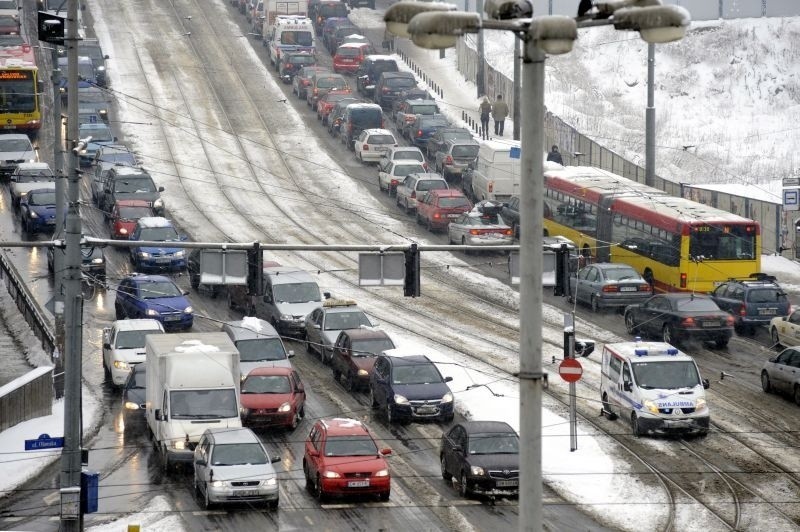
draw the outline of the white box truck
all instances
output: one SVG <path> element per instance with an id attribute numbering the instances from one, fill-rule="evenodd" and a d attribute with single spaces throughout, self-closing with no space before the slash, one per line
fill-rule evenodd
<path id="1" fill-rule="evenodd" d="M 147 382 L 146 393 L 146 418 L 149 430 L 167 471 L 171 465 L 180 462 L 190 462 L 193 458 L 193 450 L 206 428 L 241 427 L 239 393 L 240 375 L 238 351 L 228 335 L 221 332 L 152 335 L 148 335 L 146 342 Z"/>
<path id="2" fill-rule="evenodd" d="M 476 202 L 483 200 L 507 201 L 514 195 L 518 195 L 520 190 L 521 160 L 519 156 L 519 142 L 482 141 L 480 146 L 477 159 L 473 164 L 474 168 L 463 175 L 462 184 L 465 194 Z"/>

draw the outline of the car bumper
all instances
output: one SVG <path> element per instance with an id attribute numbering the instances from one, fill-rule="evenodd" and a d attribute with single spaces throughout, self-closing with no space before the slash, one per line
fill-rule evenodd
<path id="1" fill-rule="evenodd" d="M 476 236 L 472 236 L 468 235 L 466 238 L 466 244 L 474 246 L 483 246 L 487 247 L 507 245 L 513 245 L 513 236 L 490 238 L 481 238 Z"/>
<path id="2" fill-rule="evenodd" d="M 282 334 L 301 337 L 305 337 L 305 320 L 304 317 L 299 319 L 288 321 L 290 320 L 280 320 L 277 322 L 278 328 L 277 326 L 278 331 Z"/>
<path id="3" fill-rule="evenodd" d="M 111 368 L 111 373 L 112 381 L 114 385 L 120 386 L 124 385 L 130 372 L 130 367 L 124 368 L 117 368 L 112 363 Z"/>
<path id="4" fill-rule="evenodd" d="M 710 415 L 691 417 L 686 417 L 671 419 L 645 414 L 640 414 L 637 418 L 640 430 L 646 433 L 661 434 L 692 433 L 700 433 L 708 431 L 710 424 Z"/>
<path id="5" fill-rule="evenodd" d="M 433 410 L 426 411 L 421 410 L 419 406 L 414 406 L 407 404 L 396 404 L 392 405 L 392 412 L 394 417 L 400 419 L 405 419 L 420 420 L 424 419 L 443 420 L 450 418 L 454 415 L 454 409 L 453 402 L 435 405 Z"/>
<path id="6" fill-rule="evenodd" d="M 490 496 L 497 496 L 514 497 L 519 495 L 519 479 L 497 479 L 484 476 L 479 477 L 473 477 L 468 479 L 471 484 L 471 491 L 476 494 Z"/>
<path id="7" fill-rule="evenodd" d="M 154 318 L 161 322 L 165 330 L 185 330 L 191 328 L 193 324 L 193 315 L 182 315 L 180 319 L 171 320 L 173 319 L 168 319 L 168 317 L 161 316 Z"/>
<path id="8" fill-rule="evenodd" d="M 741 316 L 737 318 L 737 325 L 756 326 L 767 326 L 771 323 L 772 319 L 781 314 L 775 314 L 777 315 L 766 316 L 760 317 L 762 316 L 747 317 L 749 316 L 741 317 Z M 789 311 L 787 313 L 782 315 L 788 315 Z"/>
<path id="9" fill-rule="evenodd" d="M 167 449 L 167 458 L 169 463 L 183 463 L 187 464 L 194 461 L 194 451 L 193 447 L 197 444 L 192 444 L 192 449 L 179 450 L 173 449 Z"/>
<path id="10" fill-rule="evenodd" d="M 362 151 L 360 152 L 362 160 L 367 161 L 380 161 L 386 153 L 386 152 L 374 150 L 369 150 L 367 151 Z"/>
<path id="11" fill-rule="evenodd" d="M 334 64 L 334 69 L 340 72 L 345 72 L 350 74 L 354 74 L 358 70 L 359 66 L 358 64 Z"/>
<path id="12" fill-rule="evenodd" d="M 676 333 L 680 339 L 686 338 L 699 341 L 715 341 L 719 339 L 730 339 L 734 333 L 731 329 L 723 328 L 710 328 L 708 329 L 685 329 L 676 331 Z"/>
<path id="13" fill-rule="evenodd" d="M 53 231 L 55 227 L 55 220 L 50 221 L 40 217 L 38 218 L 29 218 L 28 225 L 29 229 L 33 232 L 44 232 Z"/>
<path id="14" fill-rule="evenodd" d="M 180 271 L 186 268 L 186 259 L 172 259 L 168 262 L 161 262 L 157 259 L 142 259 L 138 257 L 136 259 L 136 268 L 143 271 Z"/>
<path id="15" fill-rule="evenodd" d="M 321 478 L 322 491 L 327 494 L 345 495 L 385 493 L 390 490 L 390 477 L 351 478 Z M 354 487 L 350 483 L 368 481 L 369 485 Z"/>
<path id="16" fill-rule="evenodd" d="M 257 409 L 250 409 L 249 414 L 242 414 L 242 420 L 243 424 L 252 426 L 259 428 L 267 426 L 274 427 L 290 427 L 296 414 L 294 411 L 278 413 L 276 412 L 261 412 Z"/>
<path id="17" fill-rule="evenodd" d="M 207 485 L 208 493 L 210 501 L 216 503 L 257 502 L 266 502 L 277 501 L 279 498 L 279 491 L 277 483 L 275 485 L 267 486 L 260 486 L 251 487 L 247 486 L 239 487 L 215 487 L 212 485 Z"/>
<path id="18" fill-rule="evenodd" d="M 595 298 L 600 308 L 623 308 L 628 305 L 639 304 L 651 297 L 651 294 L 637 296 L 627 295 L 621 295 L 618 297 L 611 295 L 603 294 Z"/>

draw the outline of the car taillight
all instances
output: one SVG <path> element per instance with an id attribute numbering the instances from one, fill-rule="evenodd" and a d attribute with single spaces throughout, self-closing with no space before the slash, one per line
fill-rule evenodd
<path id="1" fill-rule="evenodd" d="M 362 147 L 362 151 L 367 151 L 369 150 L 369 146 L 368 144 L 364 144 Z"/>
<path id="2" fill-rule="evenodd" d="M 410 195 L 411 198 L 415 198 L 416 196 L 416 192 L 414 191 L 412 191 Z"/>
<path id="3" fill-rule="evenodd" d="M 439 212 L 435 212 L 433 215 L 434 220 L 435 219 L 439 219 L 441 218 L 441 214 Z"/>
<path id="4" fill-rule="evenodd" d="M 444 162 L 445 164 L 452 165 L 453 163 L 453 158 L 449 155 L 447 155 Z"/>
<path id="5" fill-rule="evenodd" d="M 503 234 L 507 236 L 511 236 L 513 235 L 513 231 L 510 229 L 508 229 L 503 231 Z"/>
<path id="6" fill-rule="evenodd" d="M 602 292 L 607 293 L 615 293 L 619 291 L 618 287 L 615 285 L 608 285 L 602 287 Z"/>
<path id="7" fill-rule="evenodd" d="M 420 129 L 421 130 L 417 130 L 416 135 L 417 137 L 421 137 L 423 134 L 422 130 Z"/>
<path id="8" fill-rule="evenodd" d="M 316 87 L 313 91 L 313 93 L 315 96 L 318 95 L 319 91 L 318 87 L 317 89 Z"/>
<path id="9" fill-rule="evenodd" d="M 687 284 L 687 274 L 682 272 L 681 274 L 680 272 L 680 288 L 686 288 Z"/>
<path id="10" fill-rule="evenodd" d="M 726 324 L 727 326 L 732 327 L 734 324 L 734 320 L 733 316 L 728 315 L 726 318 Z"/>
<path id="11" fill-rule="evenodd" d="M 740 307 L 738 312 L 740 316 L 746 316 L 747 314 L 747 308 L 746 304 L 742 304 Z"/>
<path id="12" fill-rule="evenodd" d="M 397 185 L 399 181 L 396 179 L 392 179 L 390 182 L 390 184 L 395 186 Z"/>
<path id="13" fill-rule="evenodd" d="M 681 325 L 684 327 L 694 327 L 696 324 L 694 318 L 690 317 L 686 317 L 681 321 Z"/>
<path id="14" fill-rule="evenodd" d="M 290 63 L 288 63 L 285 65 L 285 69 L 287 70 L 291 70 L 294 69 L 294 65 Z"/>
<path id="15" fill-rule="evenodd" d="M 483 231 L 481 230 L 476 229 L 472 229 L 468 232 L 472 235 L 479 235 L 483 233 Z"/>
<path id="16" fill-rule="evenodd" d="M 639 291 L 650 292 L 651 290 L 651 286 L 648 284 L 642 284 L 644 285 L 640 285 L 638 289 Z"/>
<path id="17" fill-rule="evenodd" d="M 386 87 L 385 86 L 382 90 L 383 93 L 385 94 L 389 93 L 389 89 Z"/>

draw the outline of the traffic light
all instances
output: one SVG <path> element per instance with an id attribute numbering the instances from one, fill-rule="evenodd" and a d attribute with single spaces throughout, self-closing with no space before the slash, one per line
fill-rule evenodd
<path id="1" fill-rule="evenodd" d="M 404 297 L 420 297 L 420 256 L 417 244 L 413 243 L 408 250 L 404 250 L 405 260 Z"/>
<path id="2" fill-rule="evenodd" d="M 65 29 L 65 24 L 66 18 L 50 14 L 39 10 L 37 20 L 38 36 L 38 40 L 59 45 L 64 45 Z"/>
<path id="3" fill-rule="evenodd" d="M 556 257 L 556 284 L 554 288 L 554 296 L 568 296 L 570 291 L 569 282 L 569 265 L 570 253 L 567 244 L 562 244 L 559 249 L 555 249 Z"/>

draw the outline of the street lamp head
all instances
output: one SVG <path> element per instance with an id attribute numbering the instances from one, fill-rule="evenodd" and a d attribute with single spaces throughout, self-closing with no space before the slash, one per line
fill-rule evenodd
<path id="1" fill-rule="evenodd" d="M 505 20 L 521 18 L 529 18 L 533 16 L 533 6 L 529 0 L 485 0 L 484 9 L 489 18 L 499 20 Z"/>
<path id="2" fill-rule="evenodd" d="M 566 16 L 554 15 L 534 18 L 531 24 L 530 29 L 533 44 L 546 53 L 552 55 L 558 55 L 568 53 L 572 50 L 574 42 L 577 38 L 577 24 L 575 19 Z"/>
<path id="3" fill-rule="evenodd" d="M 600 1 L 595 3 L 598 18 L 607 18 L 613 15 L 618 10 L 623 8 L 634 7 L 638 8 L 652 6 L 658 6 L 662 5 L 662 0 L 609 0 L 607 1 Z"/>
<path id="4" fill-rule="evenodd" d="M 441 2 L 425 2 L 409 1 L 403 0 L 392 5 L 387 9 L 384 15 L 387 30 L 394 35 L 401 37 L 409 38 L 407 27 L 412 18 L 420 13 L 431 12 L 445 12 L 455 10 L 455 5 Z"/>
<path id="5" fill-rule="evenodd" d="M 614 12 L 613 20 L 614 29 L 623 30 L 634 30 L 639 32 L 642 39 L 647 42 L 653 44 L 666 43 L 679 40 L 684 37 L 691 20 L 689 12 L 680 6 L 669 5 L 665 6 L 633 7 L 619 9 Z"/>
<path id="6" fill-rule="evenodd" d="M 477 13 L 459 12 L 437 12 L 419 13 L 409 23 L 407 29 L 413 42 L 418 46 L 430 49 L 442 49 L 455 47 L 458 37 L 463 34 L 477 32 L 481 26 L 481 19 Z"/>

